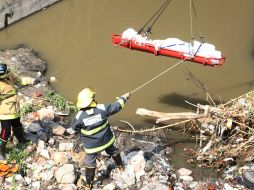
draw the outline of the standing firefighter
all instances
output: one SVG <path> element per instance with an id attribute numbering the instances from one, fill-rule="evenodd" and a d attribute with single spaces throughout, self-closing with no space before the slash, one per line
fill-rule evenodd
<path id="1" fill-rule="evenodd" d="M 6 163 L 5 150 L 6 144 L 11 134 L 11 129 L 13 130 L 13 134 L 17 139 L 19 143 L 23 143 L 27 142 L 24 138 L 24 133 L 22 125 L 20 121 L 20 117 L 19 113 L 20 109 L 17 92 L 14 86 L 14 84 L 19 84 L 23 85 L 31 83 L 34 83 L 34 80 L 30 78 L 31 77 L 25 77 L 21 79 L 17 77 L 12 73 L 11 74 L 10 70 L 7 65 L 3 63 L 0 60 L 0 118 L 1 126 L 0 149 L 0 162 L 5 163 Z M 29 83 L 27 83 L 28 79 L 29 78 Z"/>
<path id="2" fill-rule="evenodd" d="M 119 169 L 124 170 L 124 166 L 121 158 L 119 150 L 114 146 L 115 137 L 111 129 L 108 121 L 108 117 L 120 111 L 123 107 L 126 101 L 130 97 L 130 93 L 127 93 L 121 96 L 116 102 L 109 104 L 98 104 L 95 100 L 95 93 L 89 88 L 85 88 L 79 93 L 78 98 L 77 105 L 80 110 L 76 116 L 72 123 L 72 128 L 82 134 L 84 147 L 86 153 L 85 162 L 86 183 L 85 186 L 86 189 L 92 189 L 92 185 L 94 178 L 95 174 L 96 162 L 97 153 L 104 150 L 113 158 L 117 165 Z"/>

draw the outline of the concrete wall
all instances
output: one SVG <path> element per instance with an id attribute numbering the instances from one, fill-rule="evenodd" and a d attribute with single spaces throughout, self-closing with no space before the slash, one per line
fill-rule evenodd
<path id="1" fill-rule="evenodd" d="M 15 22 L 29 15 L 46 7 L 51 5 L 56 2 L 61 1 L 62 0 L 0 0 L 0 28 L 5 28 L 3 27 L 7 24 L 6 21 L 6 17 L 9 13 L 8 20 L 8 24 L 14 23 Z"/>

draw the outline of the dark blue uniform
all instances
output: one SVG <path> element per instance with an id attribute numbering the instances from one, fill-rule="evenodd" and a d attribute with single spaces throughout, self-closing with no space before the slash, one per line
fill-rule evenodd
<path id="1" fill-rule="evenodd" d="M 96 107 L 89 107 L 81 109 L 78 113 L 74 119 L 72 123 L 72 128 L 77 131 L 81 133 L 83 140 L 84 148 L 86 153 L 86 157 L 85 162 L 86 167 L 96 167 L 96 156 L 98 152 L 105 150 L 109 155 L 113 156 L 119 152 L 117 148 L 113 146 L 115 140 L 115 136 L 111 129 L 108 121 L 108 117 L 120 111 L 124 105 L 126 101 L 125 97 L 120 97 L 116 102 L 109 104 L 97 104 Z"/>

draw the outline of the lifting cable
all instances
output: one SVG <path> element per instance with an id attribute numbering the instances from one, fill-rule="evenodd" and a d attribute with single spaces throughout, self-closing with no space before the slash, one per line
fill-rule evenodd
<path id="1" fill-rule="evenodd" d="M 143 32 L 147 33 L 151 33 L 151 31 L 152 27 L 164 11 L 171 1 L 172 0 L 166 0 L 165 4 L 164 2 L 163 4 L 155 13 L 147 22 L 138 32 L 138 34 L 141 34 Z M 144 28 L 153 20 L 154 18 L 154 20 L 150 26 L 148 26 L 146 31 L 144 31 Z M 157 18 L 156 16 L 157 14 Z"/>
<path id="2" fill-rule="evenodd" d="M 200 42 L 201 42 L 199 46 L 193 56 L 195 56 L 198 52 L 201 47 L 205 42 L 204 41 L 204 37 L 201 33 L 201 32 L 198 20 L 197 14 L 193 0 L 188 1 L 190 2 L 189 4 L 190 20 L 190 41 L 192 48 L 194 45 L 194 39 L 193 28 L 193 24 L 192 12 L 193 10 L 194 14 L 197 24 L 199 33 Z"/>

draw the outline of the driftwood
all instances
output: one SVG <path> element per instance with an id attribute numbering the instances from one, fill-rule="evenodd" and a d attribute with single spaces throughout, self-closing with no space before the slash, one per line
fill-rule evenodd
<path id="1" fill-rule="evenodd" d="M 169 113 L 153 111 L 142 108 L 138 108 L 136 112 L 136 114 L 143 116 L 147 116 L 155 118 L 157 118 L 156 123 L 158 123 L 171 120 L 184 119 L 198 119 L 207 117 L 208 112 L 205 112 L 201 114 L 197 113 L 188 112 L 176 113 Z"/>

